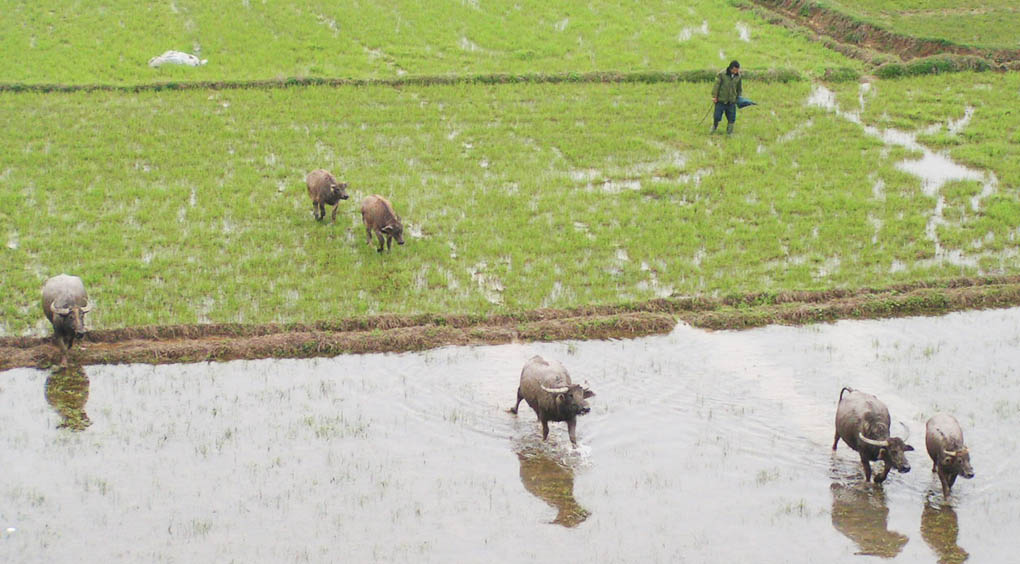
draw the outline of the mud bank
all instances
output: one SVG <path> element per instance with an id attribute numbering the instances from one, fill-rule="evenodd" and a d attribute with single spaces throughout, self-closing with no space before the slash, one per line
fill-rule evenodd
<path id="1" fill-rule="evenodd" d="M 984 48 L 958 44 L 945 40 L 921 38 L 895 33 L 808 0 L 750 0 L 753 4 L 780 15 L 822 36 L 829 37 L 848 48 L 843 54 L 871 62 L 866 50 L 871 50 L 894 55 L 903 61 L 940 55 L 954 55 L 968 59 L 975 58 L 988 60 L 992 67 L 1015 70 L 1020 67 L 1020 50 Z M 973 61 L 963 61 L 968 67 L 974 65 Z"/>
<path id="2" fill-rule="evenodd" d="M 451 345 L 501 344 L 519 342 L 632 338 L 670 332 L 679 320 L 696 327 L 717 330 L 754 328 L 769 325 L 798 325 L 847 319 L 873 319 L 922 315 L 938 315 L 954 311 L 1012 307 L 1020 305 L 1020 276 L 953 279 L 875 289 L 758 293 L 724 297 L 671 297 L 630 304 L 563 309 L 543 309 L 504 315 L 383 315 L 304 324 L 270 324 L 262 325 L 216 324 L 139 327 L 90 331 L 71 355 L 75 363 L 85 365 L 135 363 L 154 364 L 272 358 L 306 358 L 368 353 L 419 351 Z M 60 362 L 58 350 L 47 337 L 0 337 L 0 370 L 23 367 L 44 367 Z"/>

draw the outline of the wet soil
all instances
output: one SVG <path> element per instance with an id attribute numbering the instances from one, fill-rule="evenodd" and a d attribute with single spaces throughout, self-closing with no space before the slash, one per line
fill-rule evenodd
<path id="1" fill-rule="evenodd" d="M 1016 68 L 1020 60 L 1020 49 L 995 49 L 956 44 L 948 41 L 914 37 L 893 32 L 856 19 L 850 16 L 808 0 L 752 0 L 753 3 L 809 29 L 820 35 L 830 37 L 849 48 L 845 54 L 859 58 L 868 58 L 862 48 L 894 55 L 905 61 L 913 59 L 946 54 L 987 59 L 1002 68 Z"/>
<path id="2" fill-rule="evenodd" d="M 723 297 L 671 297 L 630 304 L 562 309 L 544 309 L 501 315 L 383 315 L 304 324 L 211 324 L 137 327 L 91 331 L 71 352 L 71 361 L 83 365 L 136 363 L 157 364 L 245 359 L 330 357 L 345 354 L 418 351 L 453 345 L 500 344 L 522 342 L 630 338 L 670 332 L 679 320 L 703 329 L 743 329 L 773 325 L 797 325 L 848 319 L 869 319 L 916 315 L 935 315 L 955 311 L 1020 306 L 1020 275 L 944 280 L 871 289 L 760 293 Z M 62 361 L 50 337 L 0 337 L 0 370 L 23 367 L 46 367 Z"/>

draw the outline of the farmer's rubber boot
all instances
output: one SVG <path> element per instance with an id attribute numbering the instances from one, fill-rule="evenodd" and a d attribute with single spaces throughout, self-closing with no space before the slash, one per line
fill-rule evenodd
<path id="1" fill-rule="evenodd" d="M 734 125 L 732 122 L 727 124 L 726 133 L 728 135 L 732 135 L 734 127 Z"/>
<path id="2" fill-rule="evenodd" d="M 710 132 L 710 134 L 715 134 L 717 131 L 718 126 L 719 122 L 715 121 L 717 122 L 714 122 L 712 128 Z"/>

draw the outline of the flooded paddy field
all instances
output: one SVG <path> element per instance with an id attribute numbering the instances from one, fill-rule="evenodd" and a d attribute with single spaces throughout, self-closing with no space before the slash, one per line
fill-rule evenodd
<path id="1" fill-rule="evenodd" d="M 452 347 L 420 353 L 353 355 L 328 359 L 240 361 L 214 364 L 92 366 L 55 373 L 21 368 L 0 373 L 0 562 L 73 561 L 86 554 L 96 562 L 557 561 L 640 562 L 856 562 L 868 554 L 909 562 L 1006 562 L 1015 557 L 1020 506 L 1017 448 L 1020 418 L 1020 310 L 1008 309 L 919 318 L 708 332 L 681 325 L 668 335 L 628 340 Z M 877 395 L 909 432 L 911 473 L 891 473 L 883 487 L 864 483 L 859 458 L 844 444 L 831 451 L 836 400 L 844 384 Z M 577 382 L 586 381 L 596 393 L 591 413 L 578 420 L 578 448 L 571 448 L 564 423 L 552 423 L 547 443 L 530 407 L 511 415 L 520 369 L 535 353 L 562 361 Z M 939 410 L 954 414 L 963 427 L 976 477 L 957 482 L 946 504 L 924 447 L 924 421 Z"/>

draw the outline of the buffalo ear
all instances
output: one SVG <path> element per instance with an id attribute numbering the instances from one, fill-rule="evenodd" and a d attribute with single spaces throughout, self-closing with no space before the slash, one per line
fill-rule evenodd
<path id="1" fill-rule="evenodd" d="M 887 453 L 887 449 L 883 447 L 879 449 L 877 456 L 878 459 L 883 459 L 885 458 Z"/>
<path id="2" fill-rule="evenodd" d="M 596 394 L 592 390 L 588 389 L 584 389 L 584 392 L 583 397 L 586 398 L 594 397 Z"/>
<path id="3" fill-rule="evenodd" d="M 944 466 L 948 466 L 952 465 L 953 459 L 953 458 L 949 456 L 945 456 L 943 460 L 942 465 Z"/>
<path id="4" fill-rule="evenodd" d="M 392 232 L 393 228 L 390 224 L 381 228 L 380 231 L 388 234 Z"/>
<path id="5" fill-rule="evenodd" d="M 561 406 L 565 401 L 565 394 L 563 393 L 557 393 L 555 397 L 555 402 L 557 406 Z"/>
<path id="6" fill-rule="evenodd" d="M 904 451 L 914 451 L 915 449 L 911 445 L 907 444 L 904 448 Z"/>

